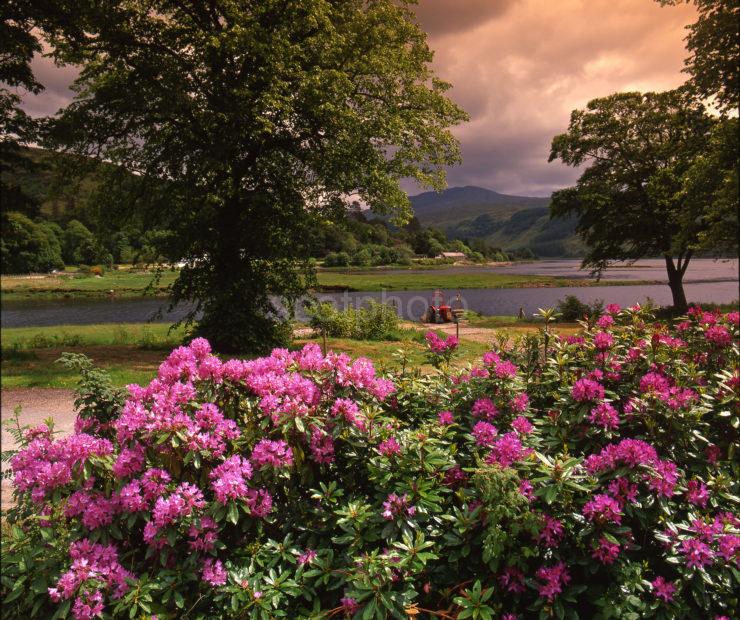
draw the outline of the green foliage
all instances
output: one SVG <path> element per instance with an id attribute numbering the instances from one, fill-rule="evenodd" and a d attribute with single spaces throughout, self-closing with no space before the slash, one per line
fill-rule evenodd
<path id="1" fill-rule="evenodd" d="M 90 358 L 83 354 L 73 353 L 64 353 L 58 362 L 68 369 L 76 370 L 81 375 L 76 390 L 74 405 L 77 412 L 77 428 L 81 431 L 88 431 L 93 430 L 103 436 L 112 436 L 111 424 L 120 414 L 126 398 L 126 389 L 114 388 L 109 373 L 95 366 Z"/>
<path id="2" fill-rule="evenodd" d="M 345 311 L 337 310 L 333 304 L 328 302 L 317 303 L 306 308 L 310 318 L 310 326 L 330 337 L 377 341 L 399 339 L 399 318 L 396 308 L 370 300 L 367 305 L 357 309 L 350 307 Z"/>
<path id="3" fill-rule="evenodd" d="M 587 327 L 576 341 L 543 332 L 534 337 L 538 356 L 505 340 L 474 367 L 430 373 L 404 366 L 381 380 L 366 361 L 320 352 L 315 344 L 293 354 L 280 349 L 265 359 L 219 361 L 200 340 L 172 352 L 149 387 L 130 389 L 124 408 L 103 373 L 96 373 L 85 358 L 68 358 L 84 375 L 79 392 L 88 434 L 54 441 L 51 428 L 21 429 L 16 415 L 10 433 L 22 451 L 12 459 L 20 483 L 34 471 L 55 471 L 60 477 L 31 477 L 40 489 L 18 488 L 5 519 L 0 590 L 8 618 L 69 617 L 86 597 L 98 591 L 107 617 L 310 619 L 347 616 L 355 620 L 414 617 L 495 618 L 501 617 L 687 620 L 731 615 L 738 605 L 738 482 L 737 437 L 738 317 L 695 310 L 674 324 L 655 323 L 648 312 L 610 307 L 598 328 Z M 127 572 L 118 592 L 107 586 L 105 569 L 91 577 L 88 564 L 69 556 L 75 542 L 84 557 L 93 543 L 107 546 L 103 569 L 115 558 Z M 141 506 L 131 506 L 147 476 L 165 471 L 170 478 Z M 615 426 L 591 421 L 596 404 L 616 407 Z M 246 493 L 261 490 L 271 495 L 270 510 L 258 514 Z M 222 468 L 227 459 L 246 468 L 242 489 Z M 586 379 L 602 386 L 603 396 L 578 395 Z M 675 588 L 666 601 L 660 597 L 659 577 Z M 206 562 L 217 561 L 224 572 L 209 576 Z M 612 516 L 593 508 L 598 501 L 612 505 Z M 187 501 L 172 501 L 184 488 L 193 493 Z M 239 430 L 219 441 L 218 427 Z M 705 553 L 698 558 L 687 550 L 693 545 Z M 542 311 L 547 327 L 555 312 Z M 103 454 L 88 453 L 95 441 Z M 264 463 L 266 449 L 277 461 Z M 217 490 L 236 490 L 223 498 Z M 600 554 L 614 544 L 613 555 Z"/>
<path id="4" fill-rule="evenodd" d="M 64 231 L 63 238 L 63 257 L 68 264 L 79 264 L 92 265 L 97 263 L 112 264 L 112 255 L 103 248 L 89 229 L 83 224 L 77 220 L 71 220 Z"/>
<path id="5" fill-rule="evenodd" d="M 736 0 L 657 0 L 662 4 L 694 3 L 698 13 L 697 21 L 688 26 L 689 33 L 686 39 L 689 56 L 685 61 L 686 69 L 691 77 L 689 84 L 702 98 L 714 98 L 719 107 L 726 112 L 736 111 L 740 103 L 740 28 L 740 2 Z"/>
<path id="6" fill-rule="evenodd" d="M 3 233 L 0 242 L 0 256 L 2 264 L 2 273 L 12 274 L 16 273 L 47 272 L 64 267 L 59 242 L 54 230 L 44 225 L 35 223 L 26 216 L 18 212 L 2 213 L 2 227 Z"/>
<path id="7" fill-rule="evenodd" d="M 597 300 L 592 304 L 582 302 L 574 295 L 567 295 L 564 300 L 559 300 L 557 304 L 557 309 L 561 320 L 567 322 L 573 322 L 593 318 L 597 318 L 603 313 L 603 301 Z"/>

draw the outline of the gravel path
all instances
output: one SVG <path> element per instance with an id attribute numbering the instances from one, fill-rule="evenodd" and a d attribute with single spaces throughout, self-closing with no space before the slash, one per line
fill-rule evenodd
<path id="1" fill-rule="evenodd" d="M 73 401 L 74 395 L 72 390 L 63 389 L 24 388 L 2 390 L 0 404 L 2 421 L 12 418 L 15 409 L 19 404 L 22 408 L 20 417 L 21 425 L 29 424 L 33 426 L 41 423 L 50 416 L 55 420 L 55 429 L 65 435 L 69 434 L 73 431 L 75 416 Z M 12 489 L 10 480 L 2 479 L 0 504 L 4 510 L 12 506 Z M 3 451 L 13 449 L 17 446 L 4 426 L 0 437 Z M 3 472 L 7 464 L 3 463 Z"/>

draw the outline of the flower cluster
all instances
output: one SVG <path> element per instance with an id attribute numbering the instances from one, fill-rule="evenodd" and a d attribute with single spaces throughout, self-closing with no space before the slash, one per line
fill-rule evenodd
<path id="1" fill-rule="evenodd" d="M 406 369 L 381 377 L 369 360 L 321 351 L 314 343 L 294 352 L 279 348 L 264 358 L 221 360 L 201 338 L 173 351 L 147 386 L 128 386 L 129 396 L 117 411 L 88 409 L 73 435 L 55 440 L 50 424 L 18 433 L 23 448 L 11 459 L 18 506 L 8 511 L 9 552 L 4 549 L 2 595 L 11 617 L 49 617 L 68 613 L 77 619 L 146 615 L 226 618 L 236 612 L 253 616 L 460 615 L 476 601 L 482 617 L 523 618 L 532 616 L 599 617 L 618 611 L 626 617 L 731 617 L 736 595 L 735 573 L 740 567 L 740 521 L 734 499 L 740 492 L 733 460 L 740 386 L 737 315 L 695 310 L 675 323 L 656 323 L 644 309 L 612 307 L 574 336 L 540 335 L 538 342 L 504 343 L 501 350 L 486 352 L 478 364 L 454 370 L 455 339 L 428 336 L 429 354 L 439 371 L 425 374 Z M 51 577 L 48 593 L 37 586 Z"/>

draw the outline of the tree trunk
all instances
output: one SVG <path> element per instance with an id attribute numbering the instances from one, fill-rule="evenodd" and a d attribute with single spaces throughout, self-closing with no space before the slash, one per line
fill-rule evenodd
<path id="1" fill-rule="evenodd" d="M 688 306 L 683 285 L 683 278 L 691 256 L 690 250 L 686 255 L 680 253 L 676 264 L 670 255 L 664 255 L 668 276 L 668 281 L 672 295 L 674 311 L 680 314 L 686 313 Z"/>

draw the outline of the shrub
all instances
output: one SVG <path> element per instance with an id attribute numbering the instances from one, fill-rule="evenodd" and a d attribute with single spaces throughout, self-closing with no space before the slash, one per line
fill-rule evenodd
<path id="1" fill-rule="evenodd" d="M 490 618 L 718 618 L 738 608 L 739 521 L 738 516 L 738 314 L 722 315 L 696 310 L 673 327 L 653 323 L 645 311 L 610 307 L 598 325 L 568 339 L 551 335 L 545 359 L 514 348 L 486 353 L 480 365 L 453 372 L 398 371 L 391 380 L 377 376 L 370 361 L 321 352 L 315 344 L 295 352 L 275 350 L 269 358 L 220 361 L 202 339 L 173 351 L 147 387 L 132 386 L 122 407 L 106 387 L 96 396 L 89 372 L 81 396 L 87 411 L 75 434 L 55 441 L 48 425 L 15 433 L 24 446 L 12 459 L 18 505 L 7 513 L 8 532 L 3 547 L 2 593 L 6 617 L 126 617 L 191 618 L 467 617 Z M 96 417 L 96 398 L 105 403 Z"/>
<path id="2" fill-rule="evenodd" d="M 310 319 L 309 323 L 311 327 L 324 333 L 329 337 L 342 338 L 350 338 L 360 340 L 394 340 L 399 338 L 399 320 L 396 308 L 370 300 L 367 306 L 356 309 L 350 306 L 347 310 L 341 311 L 337 310 L 331 303 L 325 302 L 312 305 L 307 308 Z"/>
<path id="3" fill-rule="evenodd" d="M 562 321 L 572 322 L 597 317 L 603 312 L 603 301 L 597 300 L 591 305 L 580 301 L 575 295 L 567 295 L 564 300 L 559 300 L 557 304 L 557 308 Z"/>
<path id="4" fill-rule="evenodd" d="M 350 265 L 350 260 L 349 255 L 345 252 L 339 252 L 337 253 L 330 253 L 326 256 L 324 261 L 324 265 L 328 267 L 345 267 Z"/>

